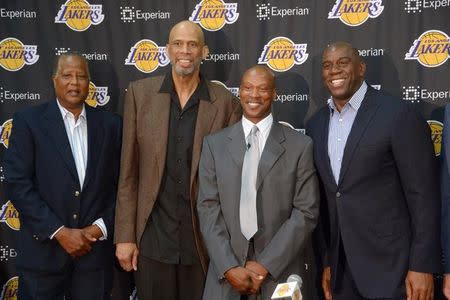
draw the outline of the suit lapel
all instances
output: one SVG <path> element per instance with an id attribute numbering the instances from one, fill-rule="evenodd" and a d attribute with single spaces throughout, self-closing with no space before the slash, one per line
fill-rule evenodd
<path id="1" fill-rule="evenodd" d="M 88 150 L 87 165 L 86 174 L 83 185 L 83 189 L 86 188 L 96 169 L 98 158 L 103 142 L 104 134 L 104 130 L 103 125 L 99 117 L 94 115 L 97 113 L 92 108 L 86 105 L 87 132 L 88 138 Z"/>
<path id="2" fill-rule="evenodd" d="M 78 175 L 76 169 L 75 163 L 67 135 L 63 119 L 60 111 L 58 106 L 56 102 L 58 100 L 55 100 L 48 104 L 47 109 L 43 116 L 44 129 L 60 155 L 62 159 L 66 165 L 76 183 L 79 184 Z"/>
<path id="3" fill-rule="evenodd" d="M 168 139 L 169 123 L 170 113 L 171 97 L 169 93 L 160 93 L 158 98 L 150 104 L 153 104 L 149 111 L 151 112 L 146 120 L 152 124 L 148 128 L 158 128 L 158 133 L 154 136 L 158 139 L 150 143 L 154 148 L 155 146 L 156 159 L 158 163 L 158 169 L 159 179 L 163 178 L 165 164 L 166 164 L 167 147 Z M 151 95 L 144 97 L 147 99 L 150 99 Z M 147 102 L 150 103 L 150 100 Z"/>
<path id="4" fill-rule="evenodd" d="M 232 126 L 230 132 L 228 136 L 229 140 L 230 140 L 227 146 L 227 149 L 233 161 L 239 168 L 239 170 L 242 170 L 243 161 L 246 149 L 245 138 L 241 120 Z"/>
<path id="5" fill-rule="evenodd" d="M 363 101 L 359 110 L 358 111 L 346 143 L 341 167 L 339 179 L 339 185 L 340 185 L 350 164 L 351 160 L 363 134 L 378 108 L 378 104 L 374 102 L 374 100 L 372 96 L 373 92 L 371 88 L 369 87 L 366 93 L 365 99 Z"/>
<path id="6" fill-rule="evenodd" d="M 196 122 L 194 139 L 193 143 L 192 158 L 191 167 L 190 182 L 191 188 L 197 173 L 202 144 L 203 142 L 203 137 L 211 132 L 217 111 L 217 107 L 213 104 L 215 100 L 215 95 L 212 94 L 211 90 L 209 90 L 211 98 L 211 101 L 201 100 L 199 101 L 199 105 Z"/>
<path id="7" fill-rule="evenodd" d="M 317 149 L 320 149 L 318 155 L 321 157 L 316 161 L 323 162 L 325 170 L 325 174 L 328 178 L 328 181 L 332 183 L 333 185 L 337 186 L 337 184 L 332 171 L 329 157 L 328 152 L 328 138 L 329 132 L 330 112 L 327 105 L 321 114 L 320 131 L 320 137 L 317 139 L 315 141 Z"/>
<path id="8" fill-rule="evenodd" d="M 281 125 L 274 121 L 262 153 L 258 167 L 258 173 L 256 185 L 256 189 L 258 190 L 261 184 L 268 173 L 275 163 L 279 158 L 285 151 L 284 147 L 280 144 L 285 140 L 285 137 Z"/>

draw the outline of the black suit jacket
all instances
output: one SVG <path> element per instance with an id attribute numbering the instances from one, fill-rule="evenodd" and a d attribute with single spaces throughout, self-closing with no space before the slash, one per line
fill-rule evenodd
<path id="1" fill-rule="evenodd" d="M 9 146 L 3 161 L 7 195 L 19 213 L 21 228 L 17 236 L 18 257 L 16 263 L 18 267 L 47 271 L 60 270 L 71 258 L 55 239 L 48 238 L 62 225 L 72 228 L 82 228 L 92 224 L 97 218 L 103 218 L 108 232 L 108 240 L 94 242 L 91 252 L 75 261 L 78 265 L 88 267 L 102 266 L 113 263 L 113 230 L 114 210 L 119 169 L 122 123 L 120 117 L 104 111 L 86 106 L 86 111 L 88 138 L 88 160 L 83 189 L 81 189 L 73 157 L 62 117 L 56 101 L 28 108 L 15 114 L 13 118 L 13 127 Z"/>
<path id="2" fill-rule="evenodd" d="M 360 293 L 366 298 L 386 298 L 398 295 L 408 270 L 431 273 L 440 271 L 439 213 L 439 190 L 436 163 L 428 125 L 420 116 L 411 105 L 369 87 L 355 119 L 346 144 L 338 183 L 336 183 L 331 170 L 328 153 L 328 135 L 330 112 L 329 107 L 325 106 L 312 117 L 307 126 L 307 132 L 315 142 L 314 157 L 325 197 L 323 204 L 322 225 L 326 238 L 326 251 L 328 262 L 332 269 L 332 281 L 337 277 L 337 264 L 340 235 L 351 272 Z"/>

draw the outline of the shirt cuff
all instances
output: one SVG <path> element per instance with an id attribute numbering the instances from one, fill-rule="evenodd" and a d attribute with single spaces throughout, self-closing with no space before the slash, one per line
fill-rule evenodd
<path id="1" fill-rule="evenodd" d="M 64 226 L 62 226 L 58 228 L 50 237 L 50 239 L 53 239 L 55 236 Z"/>
<path id="2" fill-rule="evenodd" d="M 99 238 L 99 240 L 106 240 L 107 238 L 107 231 L 106 226 L 102 218 L 100 218 L 95 221 L 94 221 L 93 225 L 97 225 L 100 229 L 102 233 L 102 237 Z"/>

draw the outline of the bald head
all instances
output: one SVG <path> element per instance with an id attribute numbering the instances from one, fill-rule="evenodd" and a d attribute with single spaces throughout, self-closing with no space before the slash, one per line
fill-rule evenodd
<path id="1" fill-rule="evenodd" d="M 174 25 L 170 31 L 169 36 L 169 43 L 174 40 L 175 36 L 179 33 L 190 33 L 194 35 L 197 39 L 199 43 L 200 47 L 205 45 L 205 41 L 204 34 L 202 30 L 199 25 L 191 21 L 187 20 L 184 20 Z"/>
<path id="2" fill-rule="evenodd" d="M 253 76 L 251 77 L 257 76 L 261 77 L 266 78 L 271 88 L 275 89 L 275 77 L 273 73 L 267 66 L 261 65 L 256 65 L 252 67 L 251 67 L 245 71 L 242 77 L 241 83 L 243 82 L 246 77 Z"/>
<path id="3" fill-rule="evenodd" d="M 343 41 L 337 41 L 330 44 L 325 48 L 323 52 L 323 56 L 329 51 L 339 49 L 344 49 L 350 52 L 351 54 L 353 59 L 358 62 L 361 62 L 362 60 L 360 56 L 357 48 L 353 47 L 353 45 L 347 42 Z"/>

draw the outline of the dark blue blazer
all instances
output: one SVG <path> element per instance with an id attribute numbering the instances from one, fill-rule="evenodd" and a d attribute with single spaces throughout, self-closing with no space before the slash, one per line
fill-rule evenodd
<path id="1" fill-rule="evenodd" d="M 97 218 L 103 218 L 108 232 L 108 240 L 95 242 L 91 251 L 86 255 L 75 260 L 79 266 L 88 268 L 112 264 L 113 254 L 113 231 L 114 211 L 119 170 L 122 126 L 121 118 L 108 112 L 86 106 L 86 111 L 88 138 L 88 158 L 86 174 L 83 188 L 81 189 L 73 157 L 61 113 L 55 100 L 41 105 L 30 107 L 14 115 L 9 147 L 5 154 L 3 163 L 7 195 L 19 213 L 21 228 L 17 236 L 18 257 L 16 263 L 18 267 L 34 270 L 52 271 L 59 270 L 72 260 L 56 240 L 48 238 L 62 225 L 71 228 L 82 228 L 92 224 Z"/>
<path id="2" fill-rule="evenodd" d="M 450 273 L 450 105 L 445 106 L 444 130 L 442 136 L 441 163 L 442 161 L 441 170 L 441 189 L 442 211 L 442 220 L 441 227 L 442 241 L 442 245 L 444 257 L 444 273 Z"/>
<path id="3" fill-rule="evenodd" d="M 324 197 L 321 214 L 321 223 L 325 232 L 327 264 L 332 267 L 332 280 L 339 276 L 338 261 L 339 242 L 341 236 L 348 264 L 359 292 L 366 298 L 387 298 L 396 297 L 405 292 L 402 287 L 408 270 L 432 273 L 438 273 L 441 268 L 440 261 L 439 222 L 440 218 L 437 162 L 435 158 L 429 127 L 426 122 L 416 111 L 412 105 L 369 87 L 355 119 L 345 147 L 339 179 L 336 183 L 331 170 L 328 153 L 329 106 L 325 106 L 312 117 L 307 126 L 307 134 L 311 136 L 314 142 L 314 161 L 319 174 Z"/>

